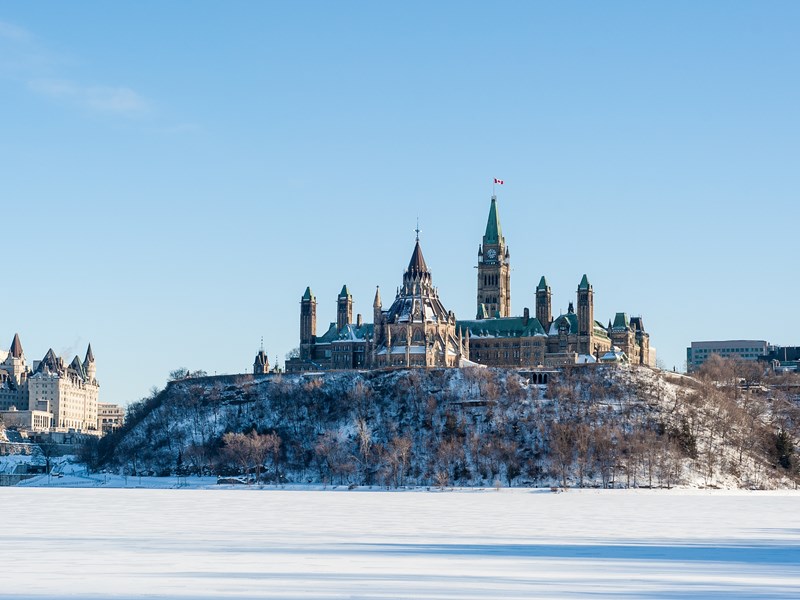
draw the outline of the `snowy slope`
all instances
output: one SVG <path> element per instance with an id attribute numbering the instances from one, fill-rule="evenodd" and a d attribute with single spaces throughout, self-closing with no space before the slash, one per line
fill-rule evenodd
<path id="1" fill-rule="evenodd" d="M 265 459 L 261 469 L 268 481 L 365 485 L 512 486 L 626 487 L 681 486 L 765 489 L 793 487 L 800 474 L 776 466 L 774 440 L 781 424 L 793 422 L 788 403 L 760 396 L 729 398 L 722 390 L 685 377 L 646 368 L 595 367 L 566 370 L 545 385 L 535 385 L 525 370 L 475 369 L 345 372 L 264 378 L 207 378 L 174 382 L 164 392 L 134 407 L 128 429 L 101 442 L 98 461 L 100 467 L 132 475 L 209 474 L 233 474 L 246 468 L 226 456 L 221 438 L 225 432 L 267 431 L 281 437 L 280 452 Z"/>

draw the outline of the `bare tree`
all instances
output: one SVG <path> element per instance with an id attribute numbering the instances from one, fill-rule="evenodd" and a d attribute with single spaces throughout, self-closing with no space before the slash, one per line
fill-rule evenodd
<path id="1" fill-rule="evenodd" d="M 387 448 L 387 460 L 391 478 L 396 488 L 404 485 L 404 479 L 411 455 L 412 441 L 409 437 L 405 436 L 392 438 Z"/>
<path id="2" fill-rule="evenodd" d="M 370 472 L 372 467 L 372 449 L 373 445 L 372 438 L 372 432 L 365 418 L 356 418 L 356 430 L 362 475 L 362 480 L 365 485 L 369 485 L 371 478 Z"/>
<path id="3" fill-rule="evenodd" d="M 591 464 L 593 451 L 592 440 L 592 433 L 588 425 L 584 423 L 580 423 L 575 426 L 573 431 L 578 480 L 578 486 L 582 488 L 584 485 L 584 479 Z"/>
<path id="4" fill-rule="evenodd" d="M 614 442 L 614 438 L 616 433 L 609 425 L 605 427 L 600 427 L 592 429 L 592 438 L 593 456 L 594 464 L 600 474 L 603 488 L 607 488 L 611 484 L 613 486 L 615 466 L 617 462 L 617 448 Z"/>
<path id="5" fill-rule="evenodd" d="M 568 424 L 556 422 L 551 425 L 549 439 L 551 455 L 553 461 L 559 475 L 562 487 L 567 487 L 567 481 L 575 456 L 575 437 L 572 430 L 572 427 Z"/>
<path id="6" fill-rule="evenodd" d="M 324 482 L 329 478 L 339 477 L 339 483 L 344 483 L 346 479 L 350 477 L 355 470 L 353 458 L 345 441 L 339 432 L 334 430 L 328 430 L 320 437 L 314 449 L 320 469 L 320 475 Z"/>
<path id="7" fill-rule="evenodd" d="M 255 471 L 255 482 L 261 481 L 261 472 L 267 457 L 276 452 L 280 447 L 280 438 L 275 434 L 259 434 L 254 430 L 247 434 L 241 433 L 227 433 L 223 436 L 224 450 L 226 455 L 246 472 Z"/>

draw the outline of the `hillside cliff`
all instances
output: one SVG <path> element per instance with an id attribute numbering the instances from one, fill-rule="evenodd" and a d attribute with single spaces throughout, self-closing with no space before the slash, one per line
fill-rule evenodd
<path id="1" fill-rule="evenodd" d="M 796 410 L 790 401 L 773 398 L 766 391 L 744 392 L 646 368 L 588 367 L 568 369 L 550 378 L 548 385 L 534 385 L 532 372 L 481 368 L 461 369 L 339 372 L 311 375 L 190 379 L 173 382 L 163 391 L 132 406 L 124 429 L 102 440 L 93 456 L 94 465 L 130 473 L 211 473 L 226 475 L 248 473 L 270 483 L 317 483 L 396 486 L 413 485 L 617 486 L 704 486 L 765 488 L 793 486 L 798 473 L 785 439 L 792 439 Z"/>

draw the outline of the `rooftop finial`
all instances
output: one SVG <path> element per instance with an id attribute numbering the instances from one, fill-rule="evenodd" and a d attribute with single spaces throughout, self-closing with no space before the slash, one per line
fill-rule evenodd
<path id="1" fill-rule="evenodd" d="M 264 339 L 263 336 L 261 336 L 260 351 L 262 354 L 264 351 L 264 342 L 263 344 Z"/>
<path id="2" fill-rule="evenodd" d="M 419 226 L 419 219 L 417 216 L 417 222 L 415 231 L 416 235 L 416 241 L 419 241 L 419 235 L 420 231 Z"/>

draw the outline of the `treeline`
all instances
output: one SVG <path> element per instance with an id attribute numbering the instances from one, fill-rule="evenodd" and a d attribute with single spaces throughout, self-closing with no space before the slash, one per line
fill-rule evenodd
<path id="1" fill-rule="evenodd" d="M 181 379 L 131 407 L 125 427 L 87 449 L 85 459 L 92 467 L 120 470 L 130 474 L 212 474 L 272 483 L 325 483 L 337 485 L 425 486 L 470 485 L 669 487 L 677 484 L 764 487 L 790 485 L 799 478 L 794 448 L 798 433 L 797 409 L 790 400 L 756 388 L 744 392 L 739 374 L 711 372 L 712 364 L 700 378 L 692 379 L 641 368 L 576 368 L 564 370 L 546 386 L 532 385 L 524 371 L 485 369 L 416 370 L 360 373 L 332 373 L 316 377 L 285 376 L 230 383 Z"/>

